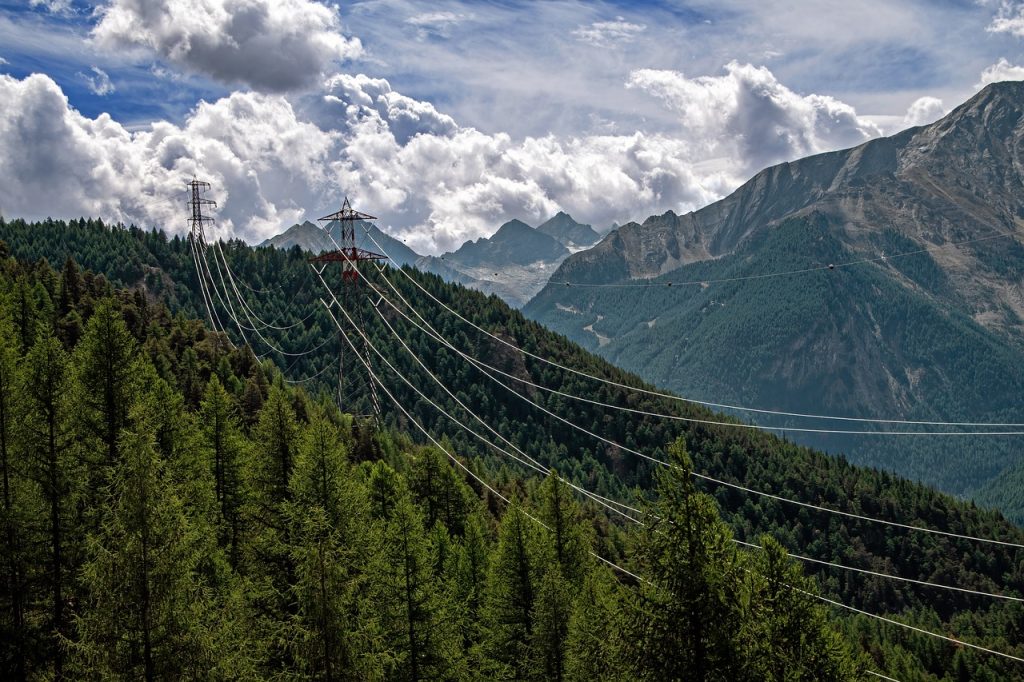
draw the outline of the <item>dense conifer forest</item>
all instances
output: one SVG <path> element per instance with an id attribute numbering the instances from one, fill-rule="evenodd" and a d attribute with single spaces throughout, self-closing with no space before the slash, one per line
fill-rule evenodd
<path id="1" fill-rule="evenodd" d="M 462 463 L 513 501 L 508 505 L 451 466 L 440 448 L 425 445 L 408 420 L 385 408 L 383 426 L 337 411 L 325 380 L 294 388 L 284 380 L 313 376 L 332 362 L 336 346 L 278 365 L 204 326 L 187 242 L 155 232 L 107 227 L 92 221 L 30 223 L 2 222 L 0 422 L 4 494 L 4 668 L 6 677 L 406 679 L 862 679 L 872 669 L 902 680 L 1017 678 L 1020 664 L 824 607 L 795 587 L 1018 656 L 1024 654 L 1021 605 L 826 569 L 807 579 L 785 551 L 918 579 L 1020 595 L 1024 568 L 1019 551 L 826 515 L 722 487 L 695 487 L 688 468 L 780 495 L 887 519 L 1020 543 L 1024 535 L 1001 517 L 912 483 L 747 430 L 634 418 L 546 395 L 534 399 L 627 447 L 643 449 L 680 467 L 661 470 L 614 447 L 594 443 L 532 411 L 408 328 L 402 334 L 423 359 L 504 434 L 570 481 L 646 509 L 645 526 L 627 526 L 578 501 L 557 477 L 533 478 L 474 443 L 406 389 L 393 387 L 412 412 Z M 641 383 L 508 309 L 499 301 L 410 272 L 427 289 L 474 321 L 545 357 L 638 387 Z M 317 309 L 305 254 L 235 245 L 226 247 L 236 273 L 262 295 L 251 297 L 261 316 Z M 703 417 L 715 415 L 658 398 L 639 398 L 506 354 L 439 313 L 433 323 L 468 352 L 568 393 L 597 395 L 606 402 Z M 359 300 L 366 329 L 396 365 L 429 386 L 366 301 Z M 319 312 L 277 341 L 301 350 L 334 335 L 332 322 Z M 765 545 L 765 551 L 741 551 L 732 537 Z M 640 579 L 612 570 L 589 552 L 621 565 Z"/>

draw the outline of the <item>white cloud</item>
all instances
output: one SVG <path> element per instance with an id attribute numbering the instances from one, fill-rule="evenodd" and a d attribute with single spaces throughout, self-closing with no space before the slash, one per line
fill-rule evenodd
<path id="1" fill-rule="evenodd" d="M 1004 58 L 1000 58 L 997 62 L 985 68 L 980 75 L 980 81 L 974 85 L 977 88 L 981 88 L 991 83 L 1005 81 L 1024 80 L 1024 66 L 1014 65 Z"/>
<path id="2" fill-rule="evenodd" d="M 941 99 L 929 96 L 923 96 L 914 101 L 908 108 L 903 120 L 903 127 L 910 127 L 931 124 L 946 114 L 946 110 Z"/>
<path id="3" fill-rule="evenodd" d="M 218 214 L 223 231 L 251 240 L 260 239 L 305 215 L 306 207 L 315 205 L 326 184 L 326 154 L 336 136 L 297 120 L 290 105 L 281 97 L 239 92 L 214 103 L 201 103 L 182 127 L 161 121 L 145 132 L 130 132 L 104 113 L 92 120 L 72 109 L 60 88 L 48 77 L 36 74 L 20 80 L 0 75 L 0 97 L 7 105 L 0 110 L 0 209 L 5 215 L 32 218 L 87 215 L 164 227 L 178 233 L 183 227 L 181 203 L 184 180 L 195 174 L 214 183 L 214 197 L 222 207 Z"/>
<path id="4" fill-rule="evenodd" d="M 999 4 L 996 16 L 985 30 L 995 33 L 1008 33 L 1016 37 L 1024 37 L 1024 3 L 1002 0 Z"/>
<path id="5" fill-rule="evenodd" d="M 422 252 L 435 253 L 488 234 L 512 217 L 535 224 L 560 210 L 600 227 L 663 212 L 693 210 L 722 196 L 746 180 L 751 168 L 774 158 L 788 158 L 865 139 L 875 131 L 842 102 L 815 95 L 800 97 L 777 82 L 768 70 L 730 64 L 726 76 L 692 79 L 667 71 L 636 72 L 630 83 L 665 101 L 680 121 L 675 131 L 649 133 L 514 137 L 462 126 L 432 104 L 397 93 L 385 79 L 339 74 L 328 79 L 319 92 L 290 96 L 239 91 L 212 103 L 201 102 L 180 125 L 160 121 L 147 130 L 131 132 L 105 114 L 91 120 L 71 108 L 58 85 L 38 74 L 22 80 L 0 75 L 0 166 L 0 207 L 5 215 L 29 217 L 88 215 L 184 230 L 180 197 L 184 181 L 194 174 L 213 183 L 219 225 L 224 233 L 259 242 L 295 222 L 336 208 L 344 194 L 358 207 L 382 217 L 381 224 Z"/>
<path id="6" fill-rule="evenodd" d="M 645 25 L 633 23 L 625 20 L 623 16 L 618 16 L 612 21 L 600 21 L 594 22 L 587 26 L 580 26 L 571 33 L 580 41 L 599 47 L 608 47 L 617 43 L 630 42 L 647 29 Z"/>
<path id="7" fill-rule="evenodd" d="M 0 66 L 8 65 L 9 63 L 10 62 L 6 59 L 2 57 L 0 57 Z"/>
<path id="8" fill-rule="evenodd" d="M 281 92 L 303 88 L 318 83 L 337 61 L 358 57 L 362 50 L 360 40 L 342 36 L 339 11 L 336 5 L 329 7 L 311 0 L 111 0 L 99 8 L 100 20 L 92 32 L 92 38 L 100 47 L 111 50 L 138 48 L 148 50 L 181 67 L 229 83 L 242 83 L 260 91 Z"/>
<path id="9" fill-rule="evenodd" d="M 92 65 L 91 69 L 93 76 L 79 72 L 78 76 L 86 81 L 91 92 L 98 96 L 105 96 L 115 91 L 115 87 L 106 72 L 98 67 Z"/>
<path id="10" fill-rule="evenodd" d="M 767 68 L 733 62 L 725 66 L 725 75 L 688 78 L 678 71 L 644 69 L 632 72 L 628 85 L 657 97 L 679 116 L 684 134 L 696 145 L 702 145 L 707 156 L 720 155 L 729 158 L 746 172 L 753 172 L 773 164 L 824 151 L 853 146 L 881 134 L 879 127 L 865 117 L 860 117 L 851 106 L 831 97 L 813 94 L 803 97 L 781 84 Z"/>

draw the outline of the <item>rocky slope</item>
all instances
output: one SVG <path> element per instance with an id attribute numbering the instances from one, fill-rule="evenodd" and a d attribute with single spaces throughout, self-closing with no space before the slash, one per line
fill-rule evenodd
<path id="1" fill-rule="evenodd" d="M 837 152 L 823 154 L 766 169 L 723 200 L 681 217 L 671 212 L 617 228 L 593 248 L 570 256 L 524 312 L 652 381 L 696 397 L 768 408 L 855 416 L 1024 421 L 1019 398 L 1024 387 L 1024 224 L 1022 141 L 1024 134 L 1024 83 L 995 83 L 936 123 Z M 834 437 L 816 444 L 849 451 L 854 458 L 928 480 L 954 492 L 969 494 L 1019 463 L 1020 439 L 959 440 Z M 580 284 L 648 283 L 657 287 L 585 287 Z M 779 277 L 759 276 L 793 270 L 811 271 Z"/>

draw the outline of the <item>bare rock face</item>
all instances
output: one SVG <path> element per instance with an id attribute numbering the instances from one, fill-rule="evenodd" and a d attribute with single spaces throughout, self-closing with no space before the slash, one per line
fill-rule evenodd
<path id="1" fill-rule="evenodd" d="M 937 240 L 958 240 L 984 229 L 1011 227 L 1018 210 L 1022 175 L 1021 146 L 1024 87 L 1021 83 L 995 83 L 936 123 L 872 141 L 852 149 L 818 155 L 765 169 L 726 198 L 682 217 L 670 212 L 616 228 L 597 247 L 574 255 L 562 266 L 582 276 L 585 262 L 608 270 L 604 275 L 595 274 L 590 281 L 617 281 L 624 269 L 631 278 L 651 278 L 668 273 L 682 265 L 735 253 L 751 235 L 803 210 L 822 209 L 844 224 L 845 239 L 853 246 L 864 241 L 862 230 L 898 229 L 912 238 L 933 243 Z"/>
<path id="2" fill-rule="evenodd" d="M 588 224 L 582 224 L 577 222 L 567 213 L 560 211 L 554 216 L 537 227 L 537 231 L 550 236 L 559 241 L 562 245 L 571 250 L 577 250 L 595 245 L 600 239 L 600 235 Z"/>
<path id="3" fill-rule="evenodd" d="M 523 309 L 526 314 L 655 383 L 700 398 L 786 410 L 855 416 L 992 421 L 1024 421 L 1024 285 L 1024 82 L 993 83 L 938 122 L 843 150 L 766 168 L 726 198 L 684 216 L 670 212 L 616 228 L 594 247 L 567 257 L 545 288 Z M 1019 447 L 995 443 L 899 445 L 894 441 L 834 438 L 814 444 L 846 451 L 857 461 L 889 467 L 959 493 L 974 492 L 1023 459 Z M 966 473 L 954 465 L 973 452 L 985 452 L 985 460 Z M 660 285 L 654 288 L 584 287 L 571 284 L 644 283 Z M 801 270 L 806 274 L 758 279 L 758 275 Z"/>

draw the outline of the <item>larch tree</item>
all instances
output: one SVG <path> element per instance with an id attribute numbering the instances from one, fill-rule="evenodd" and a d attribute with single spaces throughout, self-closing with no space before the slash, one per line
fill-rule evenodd
<path id="1" fill-rule="evenodd" d="M 47 518 L 44 542 L 49 555 L 43 581 L 49 592 L 49 628 L 54 678 L 63 679 L 65 674 L 62 642 L 71 635 L 67 604 L 74 576 L 69 547 L 78 540 L 71 531 L 78 494 L 77 485 L 82 478 L 75 456 L 68 451 L 72 440 L 71 402 L 68 395 L 71 382 L 69 359 L 61 344 L 46 327 L 41 327 L 38 337 L 24 361 L 19 384 L 19 391 L 23 397 L 23 414 L 18 423 L 26 453 L 26 474 L 36 488 Z"/>
<path id="2" fill-rule="evenodd" d="M 373 667 L 368 665 L 366 633 L 359 625 L 358 598 L 366 583 L 364 560 L 370 549 L 365 531 L 371 522 L 365 492 L 352 478 L 340 432 L 321 408 L 314 408 L 308 425 L 302 430 L 290 483 L 292 501 L 286 506 L 290 526 L 289 541 L 297 579 L 291 589 L 299 609 L 290 635 L 295 659 L 305 675 L 326 681 L 367 679 L 375 676 Z"/>
<path id="3" fill-rule="evenodd" d="M 216 527 L 220 544 L 227 552 L 232 565 L 238 566 L 242 525 L 241 509 L 244 497 L 242 469 L 243 465 L 244 446 L 229 395 L 224 389 L 215 374 L 210 379 L 200 406 L 199 417 L 202 445 L 212 471 L 217 517 Z"/>
<path id="4" fill-rule="evenodd" d="M 863 678 L 863 670 L 847 644 L 829 621 L 827 612 L 811 595 L 815 588 L 803 574 L 800 566 L 790 558 L 783 547 L 769 535 L 761 538 L 763 550 L 755 555 L 752 568 L 754 577 L 753 612 L 748 639 L 752 647 L 750 659 L 751 677 L 778 682 L 825 679 L 836 680 L 854 680 Z"/>
<path id="5" fill-rule="evenodd" d="M 96 463 L 101 466 L 112 467 L 117 461 L 119 432 L 128 424 L 128 412 L 139 390 L 140 369 L 137 342 L 128 330 L 115 299 L 107 298 L 99 303 L 86 325 L 84 334 L 74 353 L 77 383 L 76 399 L 78 417 L 82 421 L 83 431 L 95 439 L 100 452 Z"/>
<path id="6" fill-rule="evenodd" d="M 387 662 L 385 672 L 389 678 L 413 682 L 429 679 L 458 679 L 464 663 L 451 604 L 432 570 L 431 552 L 420 511 L 413 503 L 408 493 L 404 492 L 397 501 L 389 518 L 380 521 L 379 547 L 375 550 L 370 572 L 370 600 L 365 606 L 378 614 L 384 648 L 381 653 Z"/>
<path id="7" fill-rule="evenodd" d="M 635 676 L 640 679 L 675 680 L 711 680 L 736 678 L 743 666 L 740 638 L 746 590 L 743 584 L 740 562 L 729 528 L 720 520 L 714 500 L 695 489 L 690 475 L 691 463 L 681 438 L 669 448 L 671 466 L 660 471 L 657 477 L 658 498 L 646 516 L 637 549 L 637 570 L 645 578 L 632 603 L 632 621 L 627 638 L 631 645 L 628 650 Z"/>
<path id="8" fill-rule="evenodd" d="M 0 300 L 0 483 L 2 487 L 2 507 L 0 517 L 2 524 L 3 590 L 2 597 L 3 619 L 0 627 L 0 674 L 16 680 L 26 679 L 28 667 L 26 645 L 26 569 L 22 546 L 24 529 L 28 524 L 28 510 L 24 503 L 24 482 L 16 462 L 19 458 L 15 441 L 16 416 L 21 409 L 21 396 L 17 383 L 17 371 L 19 360 L 17 353 L 18 341 L 13 325 L 7 315 L 6 307 Z"/>
<path id="9" fill-rule="evenodd" d="M 104 491 L 106 499 L 98 530 L 88 537 L 88 560 L 81 571 L 89 600 L 78 621 L 79 640 L 72 645 L 77 673 L 117 679 L 173 679 L 206 677 L 213 669 L 241 671 L 247 667 L 229 665 L 219 657 L 244 659 L 245 652 L 223 644 L 214 596 L 203 576 L 202 567 L 217 547 L 191 524 L 165 464 L 157 454 L 149 422 L 141 412 L 157 409 L 153 403 L 138 408 L 139 429 L 124 431 L 119 443 L 120 456 Z"/>
<path id="10" fill-rule="evenodd" d="M 501 521 L 496 550 L 492 555 L 486 590 L 486 598 L 482 616 L 486 633 L 486 653 L 499 667 L 495 675 L 523 679 L 529 676 L 535 658 L 532 654 L 534 623 L 534 606 L 538 590 L 538 542 L 533 524 L 516 502 L 512 502 Z"/>
<path id="11" fill-rule="evenodd" d="M 596 568 L 587 575 L 577 596 L 569 622 L 569 632 L 566 645 L 566 679 L 576 682 L 627 680 L 620 662 L 618 634 L 619 630 L 618 615 L 619 611 L 616 596 L 617 584 L 606 568 Z"/>

